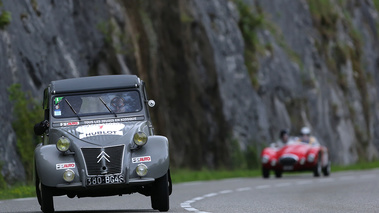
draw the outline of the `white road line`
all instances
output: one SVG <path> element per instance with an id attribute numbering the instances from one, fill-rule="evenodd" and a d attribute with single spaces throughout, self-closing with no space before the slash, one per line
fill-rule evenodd
<path id="1" fill-rule="evenodd" d="M 291 186 L 295 184 L 298 185 L 303 185 L 315 183 L 324 183 L 331 182 L 339 180 L 351 180 L 359 178 L 362 179 L 372 178 L 376 178 L 376 175 L 372 174 L 367 174 L 365 175 L 360 175 L 359 177 L 353 176 L 344 176 L 337 178 L 329 178 L 314 180 L 304 180 L 293 183 L 290 182 L 278 183 L 274 185 L 273 184 L 261 185 L 255 186 L 255 189 L 259 190 L 274 187 L 282 187 Z M 187 211 L 191 212 L 206 213 L 212 213 L 210 212 L 201 211 L 191 206 L 191 204 L 197 201 L 203 200 L 203 199 L 225 194 L 247 191 L 252 190 L 252 187 L 244 187 L 242 188 L 238 188 L 234 190 L 223 190 L 216 193 L 209 193 L 199 197 L 196 197 L 191 200 L 186 201 L 181 203 L 180 206 Z M 35 199 L 33 198 L 26 198 L 29 199 Z M 2 203 L 1 200 L 0 203 Z"/>
<path id="2" fill-rule="evenodd" d="M 272 186 L 270 185 L 261 185 L 254 187 L 257 189 L 264 189 L 269 188 Z"/>
<path id="3" fill-rule="evenodd" d="M 225 190 L 218 192 L 221 194 L 225 194 L 233 192 L 232 190 Z"/>
<path id="4" fill-rule="evenodd" d="M 247 191 L 251 190 L 251 187 L 245 187 L 243 188 L 239 188 L 235 190 L 239 192 L 245 191 Z"/>
<path id="5" fill-rule="evenodd" d="M 218 193 L 211 193 L 204 195 L 204 197 L 212 197 L 218 195 Z"/>
<path id="6" fill-rule="evenodd" d="M 295 184 L 300 185 L 302 185 L 314 183 L 313 182 L 312 180 L 306 180 L 304 181 L 300 181 Z"/>
<path id="7" fill-rule="evenodd" d="M 328 182 L 332 182 L 336 180 L 333 178 L 328 178 L 326 179 L 322 179 L 318 180 L 318 182 L 323 183 Z"/>
<path id="8" fill-rule="evenodd" d="M 283 183 L 275 184 L 275 187 L 284 187 L 292 185 L 291 183 L 287 182 Z"/>

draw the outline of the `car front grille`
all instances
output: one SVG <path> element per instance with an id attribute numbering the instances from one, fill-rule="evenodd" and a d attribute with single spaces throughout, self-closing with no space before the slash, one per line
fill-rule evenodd
<path id="1" fill-rule="evenodd" d="M 279 161 L 281 165 L 288 166 L 293 165 L 298 161 L 294 158 L 292 157 L 284 157 L 280 158 L 280 161 Z"/>
<path id="2" fill-rule="evenodd" d="M 120 145 L 118 146 L 113 146 L 98 148 L 81 148 L 85 161 L 88 175 L 95 175 L 116 174 L 121 173 L 122 169 L 123 158 L 124 150 L 124 145 Z"/>

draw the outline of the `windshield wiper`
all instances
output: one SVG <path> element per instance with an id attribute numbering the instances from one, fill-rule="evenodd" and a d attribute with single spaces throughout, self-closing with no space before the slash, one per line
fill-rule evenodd
<path id="1" fill-rule="evenodd" d="M 117 116 L 117 114 L 110 109 L 107 105 L 102 99 L 103 98 L 99 97 L 100 100 L 103 104 L 108 110 L 109 112 L 115 115 L 116 118 Z"/>
<path id="2" fill-rule="evenodd" d="M 75 110 L 67 99 L 65 99 L 65 101 L 68 105 L 70 108 L 78 118 L 80 120 L 82 119 L 80 117 Z"/>

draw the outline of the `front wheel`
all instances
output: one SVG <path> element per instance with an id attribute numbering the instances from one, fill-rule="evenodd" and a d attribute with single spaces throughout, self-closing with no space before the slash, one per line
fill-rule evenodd
<path id="1" fill-rule="evenodd" d="M 275 170 L 275 174 L 276 178 L 281 178 L 282 177 L 282 173 L 284 173 L 280 170 Z"/>
<path id="2" fill-rule="evenodd" d="M 263 178 L 269 178 L 270 174 L 270 170 L 263 167 L 262 168 L 262 174 Z"/>
<path id="3" fill-rule="evenodd" d="M 153 209 L 165 212 L 169 210 L 169 188 L 168 173 L 165 174 L 165 175 L 155 180 L 153 184 L 151 195 L 151 201 L 152 207 Z"/>
<path id="4" fill-rule="evenodd" d="M 54 213 L 53 195 L 51 188 L 46 186 L 41 183 L 40 182 L 41 189 L 40 193 L 41 197 L 41 209 L 43 213 Z"/>

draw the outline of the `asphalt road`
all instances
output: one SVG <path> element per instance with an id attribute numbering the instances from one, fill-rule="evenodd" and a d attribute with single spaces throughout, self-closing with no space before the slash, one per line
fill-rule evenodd
<path id="1" fill-rule="evenodd" d="M 256 178 L 240 178 L 215 181 L 193 182 L 173 185 L 173 193 L 170 198 L 170 212 L 212 212 L 216 213 L 229 212 L 379 212 L 379 169 L 365 171 L 332 173 L 330 177 L 314 178 L 310 172 L 297 175 L 285 175 L 280 179 L 273 178 L 268 179 Z M 56 212 L 69 213 L 77 212 L 84 213 L 99 213 L 154 212 L 150 206 L 150 198 L 137 194 L 111 197 L 70 199 L 63 196 L 54 198 Z M 36 198 L 27 198 L 14 200 L 0 201 L 0 212 L 27 212 L 32 213 L 41 212 Z"/>

